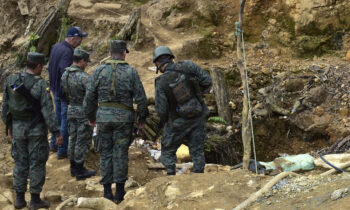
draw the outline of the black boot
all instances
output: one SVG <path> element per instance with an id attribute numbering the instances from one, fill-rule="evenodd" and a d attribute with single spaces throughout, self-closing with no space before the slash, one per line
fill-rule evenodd
<path id="1" fill-rule="evenodd" d="M 89 178 L 96 175 L 96 171 L 89 171 L 82 165 L 85 163 L 78 164 L 80 163 L 75 163 L 76 167 L 76 180 L 83 180 L 87 178 Z"/>
<path id="2" fill-rule="evenodd" d="M 112 201 L 113 201 L 113 196 L 111 186 L 111 184 L 105 184 L 103 185 L 104 189 L 104 198 L 108 199 Z"/>
<path id="3" fill-rule="evenodd" d="M 75 177 L 77 172 L 76 173 L 77 168 L 76 170 L 76 164 L 74 160 L 70 160 L 70 172 L 72 177 Z"/>
<path id="4" fill-rule="evenodd" d="M 125 182 L 123 183 L 116 183 L 116 192 L 114 202 L 118 204 L 122 202 L 124 200 L 124 196 L 126 192 L 125 193 L 124 185 L 125 187 Z"/>
<path id="5" fill-rule="evenodd" d="M 168 176 L 175 175 L 176 175 L 176 166 L 174 165 L 170 166 L 167 166 L 166 168 L 167 174 Z"/>
<path id="6" fill-rule="evenodd" d="M 16 209 L 21 209 L 25 207 L 26 207 L 27 204 L 25 200 L 25 193 L 23 192 L 16 192 L 16 198 L 15 203 L 14 205 Z"/>
<path id="7" fill-rule="evenodd" d="M 50 207 L 50 203 L 46 201 L 41 200 L 40 195 L 40 194 L 31 193 L 30 210 L 37 210 L 41 208 L 48 208 Z"/>

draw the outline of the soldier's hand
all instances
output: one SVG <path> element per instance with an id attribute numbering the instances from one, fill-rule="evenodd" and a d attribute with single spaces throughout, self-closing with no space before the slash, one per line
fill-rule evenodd
<path id="1" fill-rule="evenodd" d="M 63 145 L 63 137 L 61 136 L 57 137 L 56 138 L 56 145 Z"/>
<path id="2" fill-rule="evenodd" d="M 12 130 L 10 129 L 8 129 L 8 135 L 10 139 L 14 139 L 13 138 Z"/>
<path id="3" fill-rule="evenodd" d="M 88 122 L 90 126 L 95 127 L 96 127 L 96 120 L 89 120 Z"/>
<path id="4" fill-rule="evenodd" d="M 139 123 L 138 126 L 139 129 L 143 129 L 144 127 L 144 123 Z"/>

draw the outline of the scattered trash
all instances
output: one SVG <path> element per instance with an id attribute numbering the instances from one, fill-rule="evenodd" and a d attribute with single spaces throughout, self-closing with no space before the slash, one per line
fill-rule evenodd
<path id="1" fill-rule="evenodd" d="M 294 155 L 276 158 L 274 161 L 270 162 L 260 162 L 261 165 L 265 166 L 266 170 L 272 170 L 291 171 L 308 170 L 312 170 L 315 168 L 314 163 L 314 159 L 311 155 L 307 154 L 301 154 L 297 155 Z"/>
<path id="2" fill-rule="evenodd" d="M 350 154 L 327 154 L 329 155 L 324 155 L 323 158 L 330 162 L 336 166 L 337 166 L 346 162 L 350 161 Z M 320 167 L 326 168 L 328 169 L 333 168 L 327 164 L 320 158 L 316 158 L 314 161 L 315 166 Z"/>
<path id="3" fill-rule="evenodd" d="M 331 195 L 331 200 L 334 201 L 339 199 L 347 195 L 348 191 L 348 188 L 343 188 L 341 189 L 335 190 Z"/>
<path id="4" fill-rule="evenodd" d="M 188 170 L 189 169 L 193 167 L 193 163 L 189 162 L 188 163 L 184 163 L 182 167 L 182 168 L 177 171 L 177 174 L 185 174 Z"/>

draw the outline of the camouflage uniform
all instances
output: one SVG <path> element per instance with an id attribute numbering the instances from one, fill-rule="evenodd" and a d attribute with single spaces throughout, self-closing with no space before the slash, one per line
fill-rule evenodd
<path id="1" fill-rule="evenodd" d="M 175 63 L 171 62 L 166 68 L 163 74 L 156 78 L 155 86 L 156 90 L 155 103 L 155 108 L 158 115 L 165 126 L 163 130 L 161 142 L 162 145 L 161 150 L 161 161 L 166 168 L 168 174 L 175 174 L 176 152 L 180 145 L 184 143 L 188 145 L 189 147 L 191 157 L 194 164 L 192 171 L 195 172 L 203 172 L 205 164 L 204 149 L 204 143 L 206 135 L 206 129 L 205 127 L 206 117 L 209 113 L 208 107 L 203 103 L 203 110 L 201 116 L 191 119 L 185 119 L 179 116 L 176 112 L 176 101 L 169 92 L 169 83 L 173 82 L 178 77 L 179 73 L 172 71 L 166 71 L 170 69 L 178 69 L 196 75 L 199 81 L 199 84 L 203 91 L 211 85 L 211 79 L 209 74 L 191 61 L 183 61 Z"/>
<path id="2" fill-rule="evenodd" d="M 74 160 L 75 162 L 80 164 L 85 161 L 88 150 L 91 146 L 92 133 L 93 129 L 88 123 L 88 119 L 83 110 L 83 102 L 87 86 L 90 84 L 90 78 L 88 74 L 83 71 L 80 67 L 73 65 L 70 67 L 66 68 L 66 70 L 62 76 L 61 84 L 65 93 L 66 93 L 69 103 L 67 115 L 68 121 L 69 140 L 68 149 L 68 156 L 70 160 Z"/>
<path id="3" fill-rule="evenodd" d="M 124 61 L 119 59 L 110 59 L 96 69 L 93 74 L 91 84 L 87 88 L 87 92 L 84 101 L 84 108 L 89 120 L 96 119 L 98 130 L 98 138 L 101 143 L 100 166 L 102 178 L 100 182 L 102 185 L 114 183 L 123 183 L 127 180 L 128 166 L 128 149 L 131 142 L 133 123 L 135 119 L 133 108 L 133 98 L 137 104 L 137 113 L 139 118 L 145 119 L 148 112 L 147 105 L 147 101 L 143 86 L 136 70 Z"/>
<path id="4" fill-rule="evenodd" d="M 6 122 L 6 114 L 11 113 L 13 118 L 12 123 L 12 131 L 13 135 L 12 144 L 12 149 L 11 154 L 15 162 L 13 173 L 14 179 L 13 187 L 16 192 L 26 192 L 27 188 L 27 179 L 29 174 L 30 180 L 30 192 L 36 194 L 40 193 L 45 182 L 46 166 L 46 161 L 48 160 L 49 150 L 49 145 L 47 139 L 47 127 L 58 138 L 60 135 L 59 127 L 54 112 L 52 100 L 48 90 L 48 85 L 41 77 L 25 72 L 21 72 L 23 73 L 10 75 L 6 82 L 4 91 L 2 107 L 1 108 L 1 117 L 4 122 Z M 21 114 L 12 112 L 13 107 L 24 105 L 16 103 L 16 97 L 20 97 L 13 90 L 11 85 L 19 85 L 19 75 L 21 78 L 25 87 L 29 90 L 31 95 L 36 99 L 40 101 L 42 115 L 44 119 L 32 126 L 33 113 L 25 112 Z"/>

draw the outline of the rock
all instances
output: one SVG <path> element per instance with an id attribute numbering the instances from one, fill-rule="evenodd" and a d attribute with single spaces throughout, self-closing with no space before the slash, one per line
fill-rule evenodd
<path id="1" fill-rule="evenodd" d="M 304 81 L 300 79 L 291 79 L 287 81 L 286 80 L 285 86 L 285 90 L 289 92 L 293 92 L 302 90 L 304 87 Z"/>
<path id="2" fill-rule="evenodd" d="M 122 6 L 121 4 L 115 3 L 96 3 L 94 6 L 99 9 L 105 10 L 103 9 L 113 10 L 117 10 L 121 8 Z"/>
<path id="3" fill-rule="evenodd" d="M 145 187 L 140 187 L 142 188 L 138 188 L 135 192 L 135 197 L 136 197 L 143 193 L 144 191 L 145 193 Z"/>
<path id="4" fill-rule="evenodd" d="M 165 192 L 165 196 L 170 200 L 174 200 L 177 196 L 181 195 L 181 193 L 179 189 L 173 184 L 169 186 L 168 186 Z"/>
<path id="5" fill-rule="evenodd" d="M 340 115 L 344 118 L 349 116 L 349 112 L 348 108 L 343 108 L 341 109 L 340 110 Z"/>
<path id="6" fill-rule="evenodd" d="M 203 197 L 204 194 L 203 191 L 194 191 L 196 192 L 192 192 L 189 196 L 189 198 L 199 198 Z"/>
<path id="7" fill-rule="evenodd" d="M 12 191 L 8 190 L 7 190 L 1 194 L 6 198 L 7 198 L 7 200 L 11 202 L 13 205 L 14 203 L 14 197 Z"/>
<path id="8" fill-rule="evenodd" d="M 44 198 L 49 201 L 52 202 L 58 202 L 62 201 L 62 197 L 60 193 L 53 191 L 47 191 L 45 194 Z"/>
<path id="9" fill-rule="evenodd" d="M 18 3 L 18 5 L 21 15 L 27 15 L 29 14 L 28 3 L 27 5 L 27 0 L 19 0 Z"/>
<path id="10" fill-rule="evenodd" d="M 349 188 L 344 188 L 336 190 L 331 194 L 331 200 L 335 201 L 336 200 L 341 198 L 345 196 L 346 193 L 347 195 L 348 189 Z"/>
<path id="11" fill-rule="evenodd" d="M 344 60 L 350 61 L 350 49 L 346 54 L 346 57 L 345 55 Z"/>
<path id="12" fill-rule="evenodd" d="M 301 181 L 303 182 L 299 182 L 298 185 L 303 186 L 307 186 L 308 184 L 308 182 L 306 181 Z"/>
<path id="13" fill-rule="evenodd" d="M 125 184 L 125 188 L 127 189 L 128 188 L 136 187 L 140 186 L 137 182 L 130 177 L 129 177 Z"/>
<path id="14" fill-rule="evenodd" d="M 217 172 L 218 170 L 218 165 L 214 164 L 206 164 L 205 167 L 205 172 Z"/>
<path id="15" fill-rule="evenodd" d="M 7 202 L 9 200 L 1 194 L 0 195 L 0 202 Z"/>
<path id="16" fill-rule="evenodd" d="M 6 206 L 1 209 L 3 210 L 15 210 L 14 206 L 12 205 L 6 205 Z"/>

